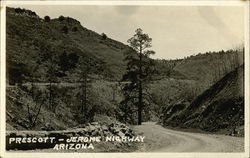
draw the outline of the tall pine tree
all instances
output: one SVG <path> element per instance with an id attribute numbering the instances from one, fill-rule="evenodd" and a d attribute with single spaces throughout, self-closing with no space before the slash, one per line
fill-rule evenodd
<path id="1" fill-rule="evenodd" d="M 131 49 L 126 52 L 125 57 L 125 61 L 127 64 L 127 71 L 123 76 L 122 80 L 124 84 L 123 89 L 124 99 L 121 103 L 121 109 L 123 113 L 123 120 L 126 122 L 134 123 L 134 120 L 127 120 L 133 118 L 135 112 L 137 112 L 137 124 L 141 126 L 142 120 L 142 114 L 144 109 L 149 105 L 151 98 L 148 92 L 147 84 L 152 80 L 152 76 L 155 72 L 153 59 L 149 56 L 155 54 L 155 52 L 147 49 L 151 47 L 151 43 L 152 39 L 148 35 L 143 33 L 142 29 L 138 28 L 132 38 L 129 39 L 128 42 L 131 48 Z"/>

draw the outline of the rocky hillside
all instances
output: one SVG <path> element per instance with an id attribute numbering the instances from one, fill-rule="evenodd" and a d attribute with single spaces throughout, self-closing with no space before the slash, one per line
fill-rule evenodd
<path id="1" fill-rule="evenodd" d="M 188 128 L 199 128 L 203 130 L 215 132 L 221 130 L 227 130 L 227 133 L 232 134 L 238 134 L 242 135 L 244 130 L 243 130 L 242 126 L 244 126 L 244 70 L 244 64 L 233 71 L 229 73 L 220 80 L 210 88 L 197 97 L 190 105 L 185 105 L 185 103 L 180 103 L 166 109 L 165 108 L 164 122 L 162 122 L 166 125 L 176 126 Z"/>

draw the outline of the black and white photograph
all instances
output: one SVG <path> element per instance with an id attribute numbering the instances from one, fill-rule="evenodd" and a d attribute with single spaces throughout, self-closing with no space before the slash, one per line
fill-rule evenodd
<path id="1" fill-rule="evenodd" d="M 5 50 L 1 49 L 1 71 L 5 72 L 4 81 L 1 88 L 5 95 L 1 97 L 1 124 L 4 128 L 4 141 L 1 145 L 6 156 L 13 153 L 17 157 L 23 154 L 43 153 L 52 154 L 78 153 L 83 154 L 107 153 L 161 153 L 165 154 L 172 153 L 190 153 L 195 157 L 199 157 L 198 153 L 240 154 L 235 157 L 249 157 L 249 40 L 247 14 L 249 10 L 249 1 L 236 1 L 230 5 L 223 3 L 202 3 L 169 5 L 165 3 L 131 3 L 84 3 L 40 3 L 36 3 L 3 3 L 1 12 L 5 18 L 1 37 L 4 41 Z"/>

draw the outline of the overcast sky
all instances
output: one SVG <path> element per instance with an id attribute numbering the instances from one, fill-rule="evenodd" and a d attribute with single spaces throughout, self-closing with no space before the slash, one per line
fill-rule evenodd
<path id="1" fill-rule="evenodd" d="M 60 15 L 73 17 L 79 21 L 85 27 L 99 33 L 105 33 L 109 37 L 127 44 L 127 40 L 132 36 L 137 28 L 142 28 L 144 32 L 148 34 L 152 39 L 152 48 L 156 53 L 153 58 L 173 59 L 180 58 L 194 54 L 217 50 L 233 48 L 243 43 L 244 37 L 244 8 L 239 6 L 156 6 L 38 6 L 25 5 L 21 6 L 13 6 L 29 9 L 35 11 L 42 19 L 46 14 L 53 18 L 59 17 Z"/>

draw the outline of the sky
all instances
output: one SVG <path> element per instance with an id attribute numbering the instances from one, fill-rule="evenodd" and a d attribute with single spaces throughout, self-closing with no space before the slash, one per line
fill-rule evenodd
<path id="1" fill-rule="evenodd" d="M 34 11 L 42 18 L 47 15 L 54 19 L 62 15 L 74 18 L 81 22 L 81 25 L 98 33 L 104 33 L 109 37 L 124 43 L 128 45 L 127 40 L 134 35 L 136 29 L 140 28 L 152 38 L 152 46 L 150 49 L 155 51 L 157 53 L 151 58 L 170 59 L 175 59 L 200 53 L 204 53 L 208 51 L 214 51 L 230 49 L 238 46 L 244 43 L 244 8 L 240 6 L 100 6 L 88 6 L 84 5 L 80 6 L 55 6 L 51 5 L 46 6 L 32 5 L 21 5 L 9 7 L 20 7 Z"/>

